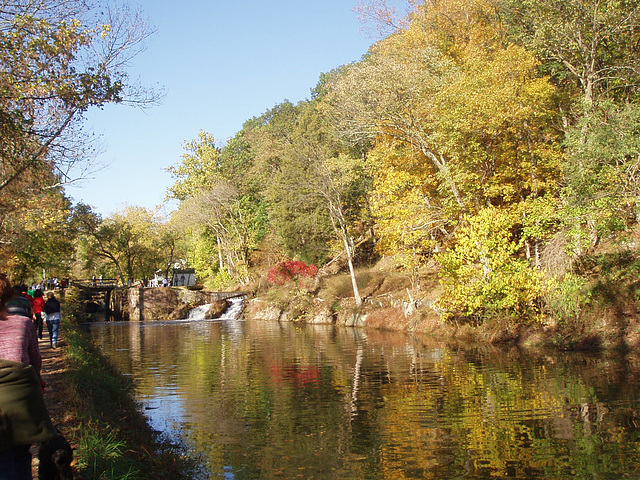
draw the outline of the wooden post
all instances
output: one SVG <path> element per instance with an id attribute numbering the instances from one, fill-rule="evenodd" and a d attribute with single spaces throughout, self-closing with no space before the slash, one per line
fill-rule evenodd
<path id="1" fill-rule="evenodd" d="M 107 321 L 110 320 L 111 316 L 111 294 L 112 290 L 110 289 L 106 289 L 105 292 L 105 297 L 106 317 Z"/>

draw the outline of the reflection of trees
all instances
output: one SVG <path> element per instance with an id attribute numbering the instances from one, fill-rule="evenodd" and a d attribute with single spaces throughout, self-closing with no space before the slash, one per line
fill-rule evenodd
<path id="1" fill-rule="evenodd" d="M 428 367 L 434 374 L 431 381 L 423 381 L 416 385 L 400 385 L 395 381 L 385 389 L 386 405 L 377 423 L 385 426 L 386 443 L 381 454 L 381 462 L 387 472 L 394 472 L 394 478 L 415 478 L 417 471 L 420 478 L 443 478 L 441 469 L 458 468 L 470 475 L 517 477 L 536 475 L 546 478 L 559 478 L 568 467 L 580 473 L 576 476 L 583 479 L 603 470 L 603 465 L 620 462 L 620 458 L 633 459 L 633 449 L 637 448 L 638 436 L 635 428 L 624 433 L 624 442 L 607 443 L 621 431 L 621 421 L 595 392 L 599 391 L 590 376 L 599 372 L 602 362 L 595 362 L 590 371 L 563 362 L 531 364 L 531 359 L 511 357 L 509 362 L 501 362 L 505 354 L 489 357 L 478 355 L 471 359 L 444 349 L 442 361 L 429 362 Z M 417 451 L 412 465 L 407 465 L 406 458 Z M 595 448 L 601 453 L 597 456 L 592 455 Z M 406 472 L 404 477 L 397 472 Z"/>
<path id="2" fill-rule="evenodd" d="M 144 327 L 138 352 L 141 365 L 132 364 L 131 369 L 155 367 L 140 384 L 141 393 L 150 394 L 173 382 L 183 405 L 188 405 L 184 428 L 190 445 L 205 455 L 214 473 L 232 467 L 237 478 L 264 478 L 278 475 L 284 478 L 404 478 L 505 477 L 562 478 L 570 470 L 579 478 L 637 470 L 635 450 L 639 447 L 637 402 L 638 392 L 637 372 L 623 362 L 581 355 L 565 355 L 552 358 L 528 357 L 515 350 L 504 351 L 460 350 L 438 346 L 426 347 L 401 335 L 267 322 L 241 324 L 242 333 L 226 324 L 205 322 L 199 326 Z M 108 341 L 127 343 L 126 336 L 112 333 Z"/>

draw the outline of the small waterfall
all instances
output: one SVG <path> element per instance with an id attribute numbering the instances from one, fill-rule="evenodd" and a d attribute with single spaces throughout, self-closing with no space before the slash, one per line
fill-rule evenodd
<path id="1" fill-rule="evenodd" d="M 205 313 L 209 310 L 210 306 L 210 304 L 205 304 L 194 308 L 190 310 L 187 318 L 189 319 L 196 320 L 200 320 L 205 318 Z"/>
<path id="2" fill-rule="evenodd" d="M 237 297 L 230 299 L 231 303 L 226 312 L 219 318 L 216 320 L 229 319 L 237 319 L 241 312 L 245 297 Z M 205 319 L 205 315 L 210 308 L 211 304 L 206 304 L 194 308 L 189 311 L 188 318 L 190 320 L 201 320 Z"/>
<path id="3" fill-rule="evenodd" d="M 227 310 L 222 316 L 221 318 L 234 320 L 239 318 L 242 312 L 242 311 L 246 297 L 242 296 L 243 297 L 237 297 L 230 299 L 231 304 Z"/>

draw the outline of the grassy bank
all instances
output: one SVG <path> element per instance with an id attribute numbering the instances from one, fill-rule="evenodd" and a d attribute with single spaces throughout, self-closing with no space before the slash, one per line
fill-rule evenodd
<path id="1" fill-rule="evenodd" d="M 60 415 L 52 414 L 55 422 L 59 425 L 76 449 L 74 453 L 77 462 L 76 471 L 78 479 L 173 479 L 190 478 L 187 466 L 172 446 L 161 442 L 137 408 L 133 395 L 133 385 L 128 378 L 119 375 L 92 343 L 88 333 L 79 326 L 85 319 L 83 307 L 76 293 L 70 289 L 66 293 L 63 306 L 65 347 L 63 352 L 67 370 L 61 377 L 57 392 L 64 401 L 64 412 Z"/>

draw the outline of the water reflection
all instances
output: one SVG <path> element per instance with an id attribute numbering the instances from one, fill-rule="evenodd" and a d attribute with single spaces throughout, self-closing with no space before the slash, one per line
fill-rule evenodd
<path id="1" fill-rule="evenodd" d="M 527 479 L 638 478 L 640 473 L 639 394 L 638 368 L 629 359 L 578 354 L 526 355 L 516 349 L 453 348 L 432 341 L 391 333 L 329 327 L 231 320 L 200 321 L 106 324 L 92 326 L 94 337 L 117 366 L 135 379 L 138 395 L 152 426 L 181 441 L 192 455 L 200 459 L 208 472 L 202 478 L 251 479 L 276 478 L 337 479 L 462 479 L 516 478 Z"/>

